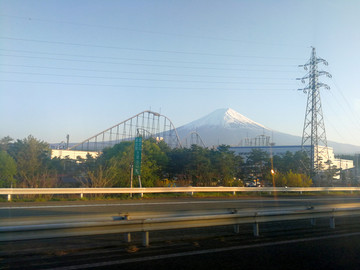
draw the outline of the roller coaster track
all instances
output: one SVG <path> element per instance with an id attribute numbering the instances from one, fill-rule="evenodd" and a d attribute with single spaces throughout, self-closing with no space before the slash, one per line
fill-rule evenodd
<path id="1" fill-rule="evenodd" d="M 205 144 L 201 137 L 199 133 L 195 131 L 193 131 L 189 134 L 190 138 L 190 146 L 193 145 L 197 145 L 201 147 L 206 148 Z"/>
<path id="2" fill-rule="evenodd" d="M 175 127 L 169 118 L 156 112 L 147 110 L 140 113 L 107 129 L 69 148 L 69 150 L 92 151 L 101 151 L 107 147 L 111 147 L 123 141 L 132 141 L 137 136 L 141 136 L 145 139 L 152 137 L 158 141 L 164 141 L 172 148 L 182 147 L 181 145 L 179 137 Z"/>

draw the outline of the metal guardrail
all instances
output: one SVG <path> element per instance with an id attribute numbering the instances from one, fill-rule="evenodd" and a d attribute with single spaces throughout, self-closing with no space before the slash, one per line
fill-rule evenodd
<path id="1" fill-rule="evenodd" d="M 0 188 L 0 195 L 7 195 L 8 201 L 11 201 L 12 195 L 39 195 L 50 194 L 54 195 L 79 194 L 82 199 L 84 194 L 139 194 L 143 195 L 145 193 L 189 193 L 193 195 L 195 193 L 205 193 L 209 192 L 222 193 L 233 193 L 234 195 L 238 192 L 296 192 L 300 193 L 307 192 L 349 192 L 360 191 L 360 187 L 309 187 L 307 188 L 301 187 L 231 187 L 154 187 L 150 188 Z"/>
<path id="2" fill-rule="evenodd" d="M 171 230 L 188 228 L 233 225 L 235 233 L 239 233 L 239 224 L 253 224 L 253 232 L 254 236 L 259 236 L 259 223 L 278 221 L 302 220 L 310 219 L 311 223 L 315 224 L 314 220 L 318 218 L 330 218 L 330 228 L 335 228 L 335 217 L 351 217 L 360 216 L 360 207 L 346 208 L 319 208 L 297 208 L 281 210 L 276 209 L 274 210 L 241 212 L 233 211 L 229 213 L 221 214 L 205 214 L 197 216 L 166 216 L 142 218 L 138 218 L 134 215 L 134 219 L 129 215 L 113 217 L 113 221 L 108 219 L 101 221 L 97 220 L 93 221 L 88 220 L 84 221 L 79 220 L 65 223 L 43 224 L 17 225 L 0 226 L 0 241 L 10 241 L 49 238 L 78 236 L 102 234 L 124 233 L 126 242 L 131 242 L 130 233 L 137 232 L 142 232 L 143 236 L 143 246 L 149 246 L 149 231 Z"/>

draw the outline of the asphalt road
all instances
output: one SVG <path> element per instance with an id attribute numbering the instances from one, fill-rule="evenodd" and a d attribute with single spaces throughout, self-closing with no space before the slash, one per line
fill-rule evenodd
<path id="1" fill-rule="evenodd" d="M 260 237 L 253 237 L 251 224 L 241 225 L 239 234 L 234 234 L 233 227 L 202 228 L 172 231 L 151 232 L 151 243 L 149 247 L 141 247 L 141 234 L 132 234 L 132 243 L 125 243 L 122 235 L 106 235 L 7 242 L 0 243 L 0 269 L 160 269 L 360 269 L 360 218 L 337 219 L 335 229 L 329 229 L 328 220 L 318 220 L 316 226 L 312 226 L 308 220 L 260 224 Z M 43 221 L 51 222 L 74 218 L 102 217 L 127 213 L 131 215 L 192 214 L 196 215 L 201 212 L 213 212 L 257 210 L 264 210 L 272 208 L 304 207 L 330 207 L 359 206 L 360 198 L 354 196 L 306 197 L 272 198 L 197 198 L 115 201 L 42 202 L 38 203 L 0 203 L 0 226 L 12 225 Z"/>

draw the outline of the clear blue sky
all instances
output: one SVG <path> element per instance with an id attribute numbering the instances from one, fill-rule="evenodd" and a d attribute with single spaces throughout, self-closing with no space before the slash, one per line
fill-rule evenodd
<path id="1" fill-rule="evenodd" d="M 68 133 L 72 142 L 79 142 L 142 111 L 150 109 L 166 115 L 178 127 L 203 116 L 219 108 L 231 108 L 253 120 L 275 130 L 301 136 L 306 104 L 306 95 L 297 89 L 305 86 L 295 79 L 305 75 L 305 71 L 297 66 L 308 61 L 312 45 L 316 48 L 318 56 L 328 60 L 329 66 L 318 66 L 334 75 L 332 79 L 321 78 L 322 82 L 329 84 L 332 90 L 322 90 L 322 103 L 328 140 L 360 145 L 360 78 L 359 74 L 360 56 L 360 1 L 271 0 L 267 1 L 241 0 L 212 1 L 208 0 L 175 1 L 133 0 L 114 1 L 94 0 L 57 0 L 0 0 L 0 137 L 9 136 L 20 140 L 31 134 L 37 138 L 52 143 L 63 141 Z"/>

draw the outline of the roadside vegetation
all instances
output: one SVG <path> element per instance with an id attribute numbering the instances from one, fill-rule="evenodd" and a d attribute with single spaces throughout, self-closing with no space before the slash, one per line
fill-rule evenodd
<path id="1" fill-rule="evenodd" d="M 231 151 L 229 146 L 221 145 L 215 149 L 203 148 L 193 144 L 190 148 L 170 149 L 165 142 L 157 142 L 151 138 L 143 141 L 141 173 L 142 187 L 181 186 L 242 186 L 253 185 L 270 186 L 307 187 L 312 186 L 313 182 L 302 165 L 308 162 L 307 156 L 302 152 L 292 153 L 288 152 L 284 155 L 271 158 L 267 152 L 254 149 L 245 159 Z M 21 188 L 79 187 L 130 187 L 130 177 L 134 154 L 134 142 L 122 142 L 110 148 L 106 148 L 98 158 L 92 158 L 89 154 L 87 159 L 78 158 L 77 160 L 55 158 L 51 159 L 51 150 L 49 144 L 31 136 L 24 139 L 15 141 L 9 137 L 1 138 L 0 143 L 0 188 L 16 187 Z M 133 186 L 138 187 L 138 182 L 134 176 Z M 275 173 L 271 174 L 273 168 Z"/>

